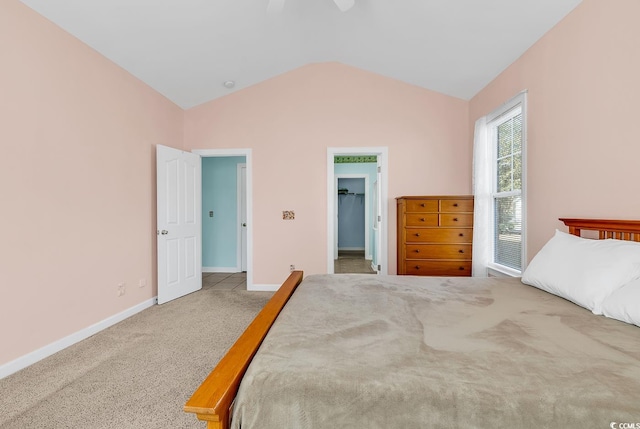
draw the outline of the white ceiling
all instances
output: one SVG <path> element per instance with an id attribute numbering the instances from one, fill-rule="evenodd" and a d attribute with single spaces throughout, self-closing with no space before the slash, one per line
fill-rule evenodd
<path id="1" fill-rule="evenodd" d="M 343 14 L 331 0 L 287 0 L 280 15 L 267 14 L 267 0 L 20 0 L 125 69 L 183 108 L 189 108 L 312 62 L 336 61 L 463 99 L 471 98 L 582 1 L 576 0 L 357 0 L 353 8 Z M 225 80 L 234 80 L 237 86 L 230 90 L 222 86 Z"/>

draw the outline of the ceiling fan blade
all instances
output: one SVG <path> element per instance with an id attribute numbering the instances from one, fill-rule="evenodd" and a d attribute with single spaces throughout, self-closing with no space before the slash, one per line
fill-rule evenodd
<path id="1" fill-rule="evenodd" d="M 345 12 L 353 7 L 355 3 L 355 0 L 333 0 L 334 2 L 337 6 L 342 12 Z"/>
<path id="2" fill-rule="evenodd" d="M 269 0 L 269 2 L 267 6 L 267 13 L 270 14 L 280 14 L 282 11 L 284 6 L 285 0 Z"/>

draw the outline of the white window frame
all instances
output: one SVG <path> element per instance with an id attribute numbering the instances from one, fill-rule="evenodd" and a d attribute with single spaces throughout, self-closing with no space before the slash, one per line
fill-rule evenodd
<path id="1" fill-rule="evenodd" d="M 487 116 L 488 139 L 492 148 L 492 185 L 489 241 L 490 245 L 490 258 L 488 266 L 488 275 L 493 276 L 508 276 L 519 277 L 526 268 L 527 260 L 527 196 L 526 187 L 527 179 L 527 93 L 525 91 L 520 93 Z M 522 115 L 522 146 L 521 150 L 522 174 L 520 191 L 502 192 L 498 194 L 505 197 L 516 195 L 521 195 L 521 264 L 521 270 L 517 270 L 495 262 L 495 203 L 497 176 L 497 148 L 496 135 L 497 121 L 507 120 L 517 115 L 518 109 Z"/>

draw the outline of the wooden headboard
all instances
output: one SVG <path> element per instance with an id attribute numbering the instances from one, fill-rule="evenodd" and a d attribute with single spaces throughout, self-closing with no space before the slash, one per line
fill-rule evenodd
<path id="1" fill-rule="evenodd" d="M 559 218 L 565 225 L 569 227 L 569 233 L 580 237 L 582 231 L 598 231 L 599 235 L 599 239 L 613 238 L 615 239 L 640 242 L 640 220 L 615 220 L 585 219 Z"/>

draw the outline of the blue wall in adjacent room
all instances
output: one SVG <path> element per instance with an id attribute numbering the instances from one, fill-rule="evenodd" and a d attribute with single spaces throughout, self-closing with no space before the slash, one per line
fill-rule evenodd
<path id="1" fill-rule="evenodd" d="M 338 178 L 338 189 L 347 189 L 349 194 L 338 194 L 338 248 L 349 250 L 365 249 L 365 178 Z"/>
<path id="2" fill-rule="evenodd" d="M 237 224 L 238 220 L 237 207 L 237 165 L 247 162 L 245 157 L 202 157 L 202 265 L 206 268 L 240 268 L 240 263 L 237 259 Z M 214 211 L 214 217 L 209 216 L 210 211 Z"/>

